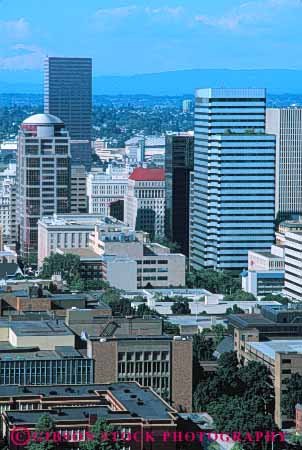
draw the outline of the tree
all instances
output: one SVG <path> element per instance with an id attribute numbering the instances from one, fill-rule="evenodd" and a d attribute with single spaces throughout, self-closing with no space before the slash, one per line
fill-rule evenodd
<path id="1" fill-rule="evenodd" d="M 187 287 L 192 288 L 200 288 L 205 289 L 213 293 L 228 294 L 240 289 L 241 284 L 239 276 L 235 276 L 231 273 L 224 271 L 208 269 L 201 269 L 199 270 L 194 270 L 188 273 L 186 280 Z"/>
<path id="2" fill-rule="evenodd" d="M 294 420 L 295 414 L 295 407 L 297 403 L 302 403 L 302 375 L 297 373 L 293 373 L 289 379 L 284 380 L 284 384 L 286 387 L 286 391 L 282 396 L 282 400 L 281 407 L 283 413 Z"/>
<path id="3" fill-rule="evenodd" d="M 171 307 L 171 310 L 173 314 L 184 315 L 192 314 L 190 309 L 188 300 L 184 300 L 184 301 L 177 300 L 176 303 L 175 301 Z"/>
<path id="4" fill-rule="evenodd" d="M 245 301 L 257 301 L 257 298 L 251 293 L 246 292 L 242 290 L 238 289 L 238 290 L 233 293 L 234 294 L 229 294 L 225 295 L 223 300 L 226 301 L 236 301 L 240 302 Z"/>
<path id="5" fill-rule="evenodd" d="M 177 336 L 181 335 L 180 334 L 180 330 L 179 326 L 172 323 L 166 320 L 164 320 L 163 323 L 163 333 L 170 335 Z"/>
<path id="6" fill-rule="evenodd" d="M 84 281 L 86 290 L 102 290 L 109 289 L 110 287 L 109 283 L 106 281 L 100 279 L 98 280 L 86 280 Z"/>
<path id="7" fill-rule="evenodd" d="M 50 278 L 56 273 L 61 273 L 63 279 L 69 283 L 76 276 L 80 276 L 80 260 L 79 256 L 71 254 L 66 254 L 62 255 L 57 253 L 55 253 L 44 259 L 42 270 L 40 276 L 46 278 Z"/>
<path id="8" fill-rule="evenodd" d="M 69 285 L 71 290 L 80 291 L 80 292 L 84 291 L 85 287 L 85 283 L 77 273 L 73 278 L 71 278 Z"/>
<path id="9" fill-rule="evenodd" d="M 53 432 L 55 428 L 54 423 L 50 415 L 46 414 L 42 414 L 39 418 L 35 428 L 36 433 L 37 431 L 37 436 L 36 440 L 31 442 L 27 447 L 28 450 L 52 450 L 54 447 L 54 443 L 52 439 L 46 439 L 46 433 Z"/>
<path id="10" fill-rule="evenodd" d="M 229 308 L 227 308 L 226 313 L 227 315 L 232 314 L 244 314 L 244 310 L 243 310 L 236 305 L 238 304 L 235 304 L 235 305 Z"/>
<path id="11" fill-rule="evenodd" d="M 90 432 L 93 434 L 94 438 L 93 440 L 87 440 L 79 443 L 79 448 L 83 450 L 119 450 L 124 447 L 118 442 L 119 441 L 115 442 L 113 438 L 113 433 L 115 432 L 119 433 L 119 429 L 108 423 L 105 418 L 98 418 L 95 424 L 91 428 Z"/>
<path id="12" fill-rule="evenodd" d="M 262 300 L 260 301 L 268 301 L 270 302 L 275 301 L 280 303 L 284 305 L 286 305 L 291 302 L 290 301 L 288 298 L 283 296 L 279 294 L 268 294 L 260 299 Z"/>
<path id="13" fill-rule="evenodd" d="M 213 357 L 213 353 L 215 350 L 215 345 L 213 339 L 209 338 L 208 339 L 206 338 L 204 333 L 198 333 L 193 336 L 193 360 L 195 365 L 197 365 L 201 361 L 214 359 Z"/>
<path id="14" fill-rule="evenodd" d="M 168 238 L 162 237 L 164 238 L 159 238 L 155 239 L 155 243 L 156 242 L 159 244 L 169 248 L 172 254 L 173 253 L 179 253 L 180 251 L 180 247 L 178 243 L 176 242 L 172 242 L 167 239 Z"/>

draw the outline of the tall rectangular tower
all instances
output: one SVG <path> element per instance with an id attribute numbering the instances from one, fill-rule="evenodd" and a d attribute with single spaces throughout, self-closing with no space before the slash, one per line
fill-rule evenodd
<path id="1" fill-rule="evenodd" d="M 91 58 L 76 58 L 46 57 L 44 67 L 44 112 L 60 117 L 63 121 L 70 135 L 71 145 L 72 164 L 84 164 L 89 171 L 91 165 L 91 140 L 92 118 L 92 62 Z"/>
<path id="2" fill-rule="evenodd" d="M 19 239 L 21 254 L 25 264 L 33 264 L 37 261 L 38 241 L 38 221 L 43 215 L 47 216 L 58 213 L 70 213 L 70 146 L 68 133 L 64 128 L 64 123 L 57 117 L 47 114 L 36 114 L 23 121 L 20 128 L 18 139 L 17 172 L 17 223 L 19 227 Z"/>
<path id="3" fill-rule="evenodd" d="M 264 89 L 199 89 L 196 94 L 194 163 L 194 199 L 191 236 L 192 236 L 191 263 L 194 268 L 241 269 L 247 267 L 248 257 L 248 250 L 268 250 L 274 241 L 274 220 L 275 210 L 274 206 L 275 172 L 275 137 L 265 134 L 266 93 Z"/>
<path id="4" fill-rule="evenodd" d="M 302 215 L 302 108 L 284 108 L 280 109 L 274 108 L 268 108 L 266 112 L 266 132 L 276 135 L 276 186 L 275 211 L 277 220 L 280 221 L 290 219 L 297 219 L 299 215 Z"/>
<path id="5" fill-rule="evenodd" d="M 166 135 L 165 167 L 166 189 L 166 219 L 165 234 L 171 241 L 179 244 L 181 252 L 187 256 L 189 255 L 189 222 L 190 182 L 190 174 L 193 170 L 194 166 L 194 135 L 191 131 L 186 133 L 174 133 Z"/>

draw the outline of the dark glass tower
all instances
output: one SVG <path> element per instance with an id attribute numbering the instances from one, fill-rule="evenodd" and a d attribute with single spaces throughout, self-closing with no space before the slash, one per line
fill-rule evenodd
<path id="1" fill-rule="evenodd" d="M 166 187 L 166 235 L 170 240 L 179 244 L 181 252 L 189 257 L 189 220 L 190 184 L 190 173 L 194 168 L 194 138 L 193 133 L 175 133 L 166 135 L 166 156 L 165 165 Z"/>
<path id="2" fill-rule="evenodd" d="M 44 109 L 45 113 L 52 114 L 61 118 L 65 125 L 69 133 L 71 141 L 71 146 L 72 164 L 84 164 L 88 170 L 91 165 L 91 139 L 92 117 L 92 60 L 89 58 L 72 58 L 48 57 L 45 59 L 44 76 Z"/>

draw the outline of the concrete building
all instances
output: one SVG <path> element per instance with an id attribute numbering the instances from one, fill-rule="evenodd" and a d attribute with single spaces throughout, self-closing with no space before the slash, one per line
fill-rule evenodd
<path id="1" fill-rule="evenodd" d="M 105 383 L 135 381 L 144 386 L 153 388 L 159 395 L 165 399 L 177 409 L 191 410 L 192 406 L 192 341 L 181 337 L 155 336 L 116 336 L 113 331 L 113 335 L 90 337 L 87 343 L 87 355 L 95 360 L 95 381 Z M 105 366 L 102 361 L 106 361 Z"/>
<path id="2" fill-rule="evenodd" d="M 163 169 L 136 168 L 129 177 L 128 188 L 125 198 L 125 212 L 124 221 L 132 228 L 136 230 L 142 230 L 148 232 L 152 239 L 156 236 L 164 236 L 165 220 L 165 174 Z"/>
<path id="3" fill-rule="evenodd" d="M 165 233 L 171 242 L 176 242 L 179 246 L 182 253 L 189 257 L 189 235 L 190 225 L 189 221 L 190 205 L 190 174 L 194 169 L 194 135 L 192 131 L 187 133 L 175 133 L 166 135 L 165 168 L 166 200 L 166 220 Z"/>
<path id="4" fill-rule="evenodd" d="M 20 128 L 18 139 L 17 178 L 17 223 L 20 227 L 19 238 L 21 254 L 25 263 L 29 264 L 36 261 L 38 249 L 38 220 L 44 215 L 68 213 L 70 209 L 70 146 L 68 133 L 64 128 L 64 123 L 58 118 L 49 114 L 37 114 L 24 120 Z"/>
<path id="5" fill-rule="evenodd" d="M 91 171 L 87 178 L 87 186 L 88 208 L 89 213 L 94 214 L 98 213 L 109 217 L 111 205 L 117 201 L 123 201 L 127 191 L 128 181 L 128 170 L 103 172 L 103 170 L 101 169 Z"/>
<path id="6" fill-rule="evenodd" d="M 270 369 L 274 383 L 275 395 L 275 421 L 279 428 L 289 428 L 293 426 L 295 422 L 295 417 L 287 417 L 282 410 L 282 398 L 286 388 L 286 380 L 296 373 L 302 375 L 302 339 L 298 340 L 291 340 L 274 340 L 267 342 L 251 342 L 247 341 L 245 345 L 245 350 L 246 356 L 245 361 L 258 361 L 265 365 Z"/>
<path id="7" fill-rule="evenodd" d="M 71 187 L 70 210 L 71 214 L 80 214 L 87 213 L 87 203 L 86 180 L 86 171 L 85 166 L 81 165 L 71 165 Z"/>
<path id="8" fill-rule="evenodd" d="M 285 274 L 284 265 L 284 247 L 273 245 L 270 252 L 260 252 L 248 251 L 248 271 L 244 270 L 241 274 L 242 280 L 242 289 L 247 292 L 251 293 L 256 296 L 263 296 L 267 294 L 282 292 L 284 285 L 284 278 Z"/>
<path id="9" fill-rule="evenodd" d="M 0 225 L 2 226 L 3 236 L 3 241 L 6 243 L 15 243 L 16 239 L 16 164 L 10 164 L 4 171 L 0 172 Z"/>
<path id="10" fill-rule="evenodd" d="M 135 232 L 124 224 L 117 222 L 115 226 L 96 226 L 94 231 L 90 236 L 90 246 L 93 251 L 101 256 L 112 255 L 119 257 L 126 257 L 136 262 L 137 270 L 137 287 L 142 288 L 148 286 L 156 287 L 185 286 L 185 255 L 170 253 L 170 249 L 159 244 L 149 242 L 147 233 Z M 122 272 L 119 277 L 123 277 Z"/>
<path id="11" fill-rule="evenodd" d="M 241 269 L 247 267 L 248 250 L 267 251 L 274 241 L 275 195 L 275 136 L 265 134 L 266 93 L 264 89 L 200 89 L 196 92 L 195 115 L 194 185 L 194 203 L 192 219 L 192 242 L 191 263 L 194 268 Z"/>
<path id="12" fill-rule="evenodd" d="M 193 101 L 189 99 L 185 99 L 184 101 L 183 99 L 182 105 L 182 109 L 183 113 L 188 113 L 192 112 L 193 108 Z"/>
<path id="13" fill-rule="evenodd" d="M 96 223 L 104 224 L 105 218 L 98 214 L 79 214 L 73 215 L 71 214 L 61 215 L 45 216 L 38 221 L 38 264 L 40 268 L 44 259 L 57 249 L 74 248 L 89 248 L 89 235 L 94 230 Z M 110 224 L 116 223 L 107 218 L 107 223 Z"/>
<path id="14" fill-rule="evenodd" d="M 302 108 L 293 107 L 289 108 L 268 108 L 266 112 L 266 129 L 267 133 L 276 135 L 276 174 L 275 197 L 275 213 L 278 220 L 294 219 L 302 214 L 302 154 L 301 150 L 302 144 Z"/>
<path id="15" fill-rule="evenodd" d="M 302 232 L 287 232 L 285 235 L 285 279 L 284 294 L 291 299 L 301 301 L 302 299 Z"/>
<path id="16" fill-rule="evenodd" d="M 60 117 L 63 121 L 70 135 L 71 141 L 71 147 L 72 163 L 79 164 L 84 164 L 88 171 L 91 165 L 91 152 L 92 110 L 92 62 L 91 58 L 74 58 L 46 57 L 44 65 L 44 112 L 50 114 Z"/>
<path id="17" fill-rule="evenodd" d="M 1 433 L 8 442 L 9 448 L 17 450 L 12 430 L 22 426 L 33 433 L 43 411 L 51 416 L 57 436 L 61 436 L 61 441 L 55 444 L 59 450 L 68 448 L 76 449 L 80 446 L 79 441 L 87 441 L 93 437 L 93 426 L 98 419 L 103 419 L 114 429 L 136 438 L 128 442 L 120 442 L 122 448 L 132 450 L 151 449 L 150 443 L 157 450 L 176 450 L 176 443 L 173 439 L 173 434 L 177 429 L 177 417 L 175 409 L 171 407 L 152 390 L 148 388 L 142 388 L 136 383 L 114 383 L 99 385 L 87 384 L 86 386 L 66 387 L 55 385 L 48 387 L 29 386 L 25 388 L 20 386 L 10 386 L 5 389 L 0 387 L 0 405 L 2 413 L 1 420 L 2 425 Z M 150 436 L 154 438 L 154 443 L 150 442 Z M 13 404 L 11 399 L 16 399 Z"/>

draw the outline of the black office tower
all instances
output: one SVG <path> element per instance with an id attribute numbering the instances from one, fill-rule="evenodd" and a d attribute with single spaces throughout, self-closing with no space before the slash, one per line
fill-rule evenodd
<path id="1" fill-rule="evenodd" d="M 166 176 L 166 235 L 171 241 L 179 244 L 181 252 L 189 257 L 189 228 L 190 192 L 190 173 L 194 168 L 194 138 L 193 133 L 188 133 L 175 133 L 166 135 L 165 178 Z"/>
<path id="2" fill-rule="evenodd" d="M 72 164 L 84 164 L 88 171 L 91 166 L 91 140 L 92 118 L 92 60 L 89 58 L 78 58 L 48 57 L 45 60 L 44 73 L 44 112 L 55 115 L 63 121 L 71 139 L 71 148 Z"/>

